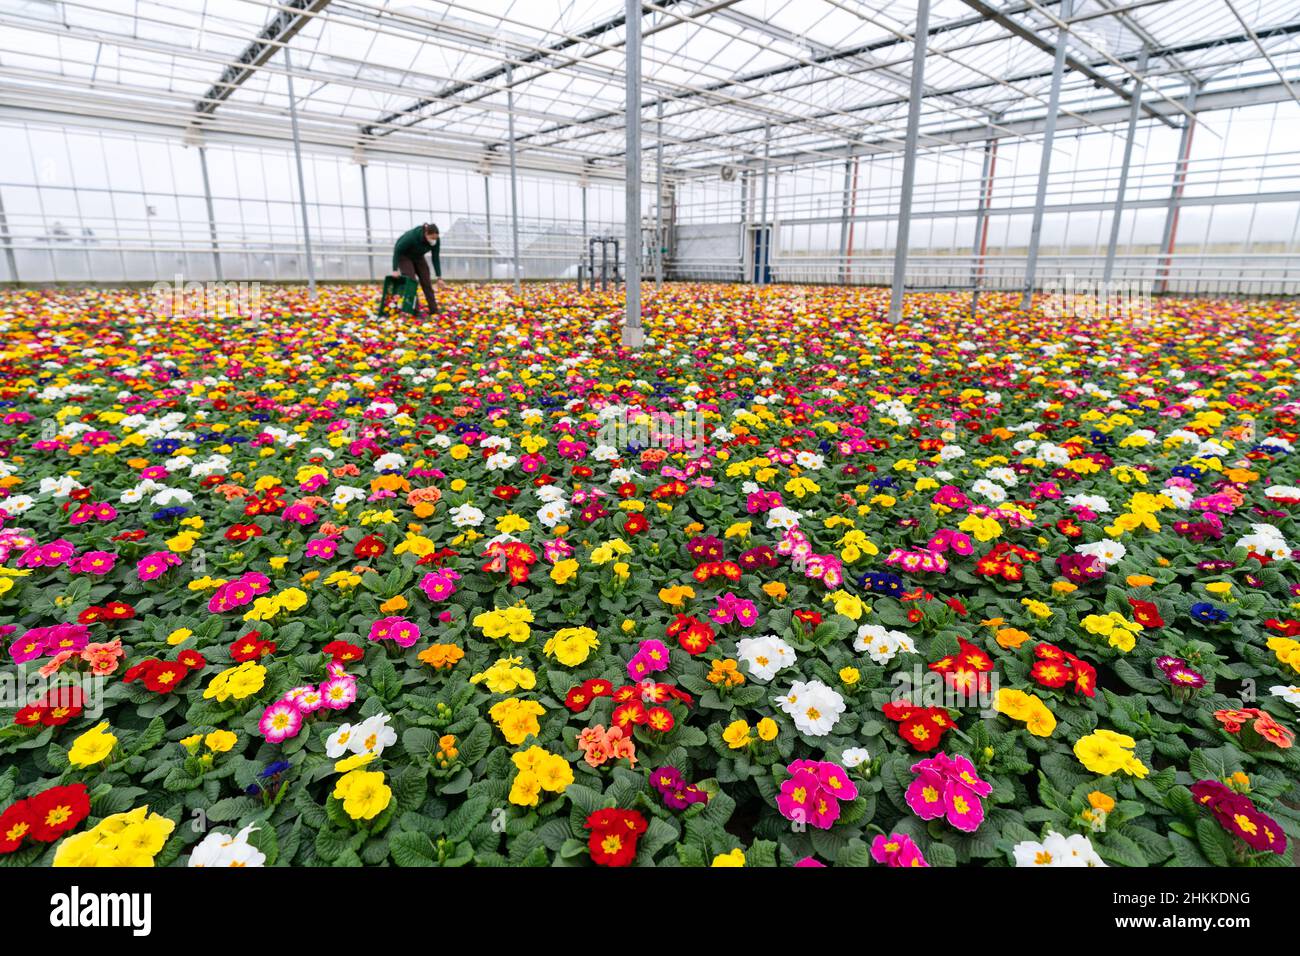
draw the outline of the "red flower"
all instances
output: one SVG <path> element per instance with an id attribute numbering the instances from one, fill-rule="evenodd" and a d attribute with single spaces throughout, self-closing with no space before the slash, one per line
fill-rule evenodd
<path id="1" fill-rule="evenodd" d="M 933 750 L 940 744 L 945 728 L 937 727 L 928 712 L 920 712 L 909 717 L 900 724 L 899 734 L 918 751 L 927 752 Z"/>
<path id="2" fill-rule="evenodd" d="M 1046 660 L 1040 660 L 1034 664 L 1030 675 L 1041 685 L 1051 688 L 1060 688 L 1074 679 L 1073 669 L 1061 662 Z"/>
<path id="3" fill-rule="evenodd" d="M 127 620 L 135 617 L 135 609 L 130 605 L 122 602 L 114 601 L 104 606 L 103 610 L 107 618 L 113 620 Z"/>
<path id="4" fill-rule="evenodd" d="M 177 655 L 177 663 L 191 670 L 197 670 L 205 667 L 207 663 L 206 659 L 202 654 L 195 650 L 186 650 Z"/>
<path id="5" fill-rule="evenodd" d="M 333 661 L 345 663 L 362 659 L 364 652 L 361 647 L 342 640 L 336 640 L 326 644 L 322 649 L 323 653 L 330 655 Z"/>
<path id="6" fill-rule="evenodd" d="M 32 829 L 33 821 L 31 817 L 29 801 L 23 800 L 8 807 L 0 816 L 0 855 L 15 852 Z"/>
<path id="7" fill-rule="evenodd" d="M 1151 629 L 1162 627 L 1165 623 L 1154 603 L 1129 597 L 1128 602 L 1133 609 L 1135 620 L 1145 628 Z"/>
<path id="8" fill-rule="evenodd" d="M 643 702 L 634 699 L 621 704 L 614 709 L 611 716 L 611 725 L 620 727 L 629 734 L 634 726 L 646 723 L 647 719 L 647 712 Z"/>
<path id="9" fill-rule="evenodd" d="M 504 501 L 510 501 L 521 493 L 521 489 L 511 485 L 499 485 L 493 490 L 493 495 Z"/>
<path id="10" fill-rule="evenodd" d="M 354 553 L 356 557 L 368 559 L 383 555 L 387 551 L 382 539 L 375 535 L 367 535 L 360 539 L 354 547 Z"/>
<path id="11" fill-rule="evenodd" d="M 592 861 L 598 865 L 620 867 L 630 865 L 635 859 L 639 837 L 646 832 L 648 824 L 643 815 L 637 811 L 609 808 L 596 811 L 587 818 L 585 828 L 592 831 L 589 837 L 589 845 Z"/>
<path id="12" fill-rule="evenodd" d="M 152 661 L 142 677 L 144 685 L 150 690 L 160 694 L 173 692 L 188 673 L 188 669 L 183 665 L 173 662 Z"/>
<path id="13" fill-rule="evenodd" d="M 53 787 L 31 798 L 28 802 L 31 821 L 31 836 L 41 842 L 52 842 L 77 826 L 90 812 L 89 796 L 84 784 L 76 783 L 70 785 Z"/>
<path id="14" fill-rule="evenodd" d="M 675 724 L 675 719 L 669 709 L 662 707 L 650 708 L 647 714 L 647 723 L 650 729 L 663 733 L 671 731 Z"/>
<path id="15" fill-rule="evenodd" d="M 262 641 L 260 631 L 253 630 L 242 636 L 230 645 L 230 656 L 237 663 L 257 660 L 274 650 L 274 643 Z"/>
<path id="16" fill-rule="evenodd" d="M 819 626 L 822 622 L 823 618 L 820 612 L 813 610 L 796 610 L 793 614 L 794 617 L 804 623 L 808 629 L 812 630 Z"/>
<path id="17" fill-rule="evenodd" d="M 80 624 L 89 625 L 104 619 L 105 613 L 103 608 L 96 606 L 91 606 L 84 609 L 78 616 L 76 621 Z"/>
<path id="18" fill-rule="evenodd" d="M 681 647 L 693 656 L 702 653 L 715 643 L 715 635 L 713 630 L 707 623 L 700 621 L 692 616 L 678 614 L 675 620 L 666 628 L 667 636 L 676 637 Z"/>
<path id="19" fill-rule="evenodd" d="M 648 529 L 648 520 L 641 514 L 632 514 L 625 522 L 623 526 L 625 533 L 632 535 L 644 532 Z"/>
<path id="20" fill-rule="evenodd" d="M 33 727 L 42 724 L 42 708 L 32 705 L 28 705 L 18 710 L 14 718 L 14 723 L 24 726 Z"/>

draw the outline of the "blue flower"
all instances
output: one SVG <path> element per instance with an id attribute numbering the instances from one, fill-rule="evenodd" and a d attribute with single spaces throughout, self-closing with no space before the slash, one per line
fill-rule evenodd
<path id="1" fill-rule="evenodd" d="M 286 761 L 277 761 L 270 764 L 259 773 L 259 777 L 264 779 L 271 778 L 278 776 L 291 767 L 290 763 Z"/>
<path id="2" fill-rule="evenodd" d="M 1230 615 L 1226 610 L 1208 602 L 1199 602 L 1192 605 L 1190 611 L 1192 616 L 1203 623 L 1218 623 L 1228 620 Z"/>

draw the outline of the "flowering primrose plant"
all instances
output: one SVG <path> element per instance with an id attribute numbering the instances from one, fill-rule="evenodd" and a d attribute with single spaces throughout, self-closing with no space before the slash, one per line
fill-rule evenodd
<path id="1" fill-rule="evenodd" d="M 488 287 L 449 289 L 445 316 L 418 326 L 401 313 L 375 318 L 372 289 L 269 290 L 258 319 L 199 313 L 159 319 L 133 291 L 0 291 L 0 625 L 5 688 L 0 736 L 0 861 L 23 866 L 1007 866 L 1290 866 L 1300 828 L 1300 455 L 1299 311 L 1295 303 L 1160 300 L 1140 328 L 1125 318 L 1075 321 L 989 295 L 987 319 L 970 320 L 964 296 L 909 296 L 907 322 L 883 324 L 885 292 L 857 289 L 668 285 L 651 300 L 643 351 L 621 348 L 613 298 L 540 283 L 516 295 Z"/>

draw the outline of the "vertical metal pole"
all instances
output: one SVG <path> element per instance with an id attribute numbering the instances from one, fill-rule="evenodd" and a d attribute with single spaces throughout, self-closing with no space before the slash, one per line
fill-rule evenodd
<path id="1" fill-rule="evenodd" d="M 1148 54 L 1145 45 L 1140 51 L 1136 70 L 1137 76 L 1132 93 L 1131 105 L 1121 168 L 1110 232 L 1103 275 L 1103 285 L 1108 286 L 1112 278 L 1123 211 L 1125 195 L 1141 102 L 1142 78 L 1146 68 Z"/>
<path id="2" fill-rule="evenodd" d="M 924 67 L 928 34 L 929 0 L 918 0 L 917 19 L 913 40 L 914 44 L 908 116 L 905 138 L 905 152 L 892 282 L 891 300 L 888 315 L 888 321 L 899 322 L 901 318 L 910 228 L 910 220 L 921 107 L 924 90 Z"/>
<path id="3" fill-rule="evenodd" d="M 1064 26 L 1059 29 L 1055 54 L 1052 82 L 1046 114 L 1035 203 L 1026 263 L 1025 279 L 1020 308 L 1025 311 L 1030 307 L 1035 283 L 1037 261 L 1041 236 L 1052 148 L 1059 109 L 1060 90 L 1064 67 L 1069 30 Z M 1072 12 L 1072 0 L 1062 0 L 1059 17 L 1063 22 L 1068 20 Z"/>
<path id="4" fill-rule="evenodd" d="M 485 201 L 485 236 L 487 251 L 487 277 L 490 282 L 494 277 L 494 264 L 495 252 L 492 238 L 490 174 L 485 172 L 483 177 Z"/>
<path id="5" fill-rule="evenodd" d="M 838 253 L 839 266 L 838 270 L 839 280 L 843 284 L 847 279 L 847 252 L 848 242 L 850 194 L 853 160 L 852 152 L 855 145 L 851 142 L 847 145 L 844 171 L 841 224 Z"/>
<path id="6" fill-rule="evenodd" d="M 756 282 L 760 285 L 766 285 L 768 279 L 767 272 L 768 254 L 771 236 L 768 218 L 768 201 L 770 146 L 771 127 L 769 122 L 765 127 L 763 163 L 762 170 L 761 204 L 760 219 L 757 236 L 761 238 L 761 250 L 757 267 L 758 274 Z"/>
<path id="7" fill-rule="evenodd" d="M 7 218 L 4 207 L 2 191 L 0 191 L 0 244 L 4 245 L 9 272 L 10 282 L 19 282 L 19 277 L 13 243 L 7 223 Z"/>
<path id="8" fill-rule="evenodd" d="M 299 188 L 299 196 L 307 267 L 310 298 L 314 300 L 317 295 L 314 262 L 311 245 L 310 232 L 305 194 L 305 180 L 302 161 L 296 99 L 294 91 L 290 49 L 286 44 L 283 48 L 291 116 L 291 125 Z"/>
<path id="9" fill-rule="evenodd" d="M 507 64 L 507 99 L 510 175 L 512 238 L 513 277 L 514 290 L 517 295 L 521 290 L 521 281 L 518 212 L 517 166 L 514 119 L 513 64 Z"/>
<path id="10" fill-rule="evenodd" d="M 625 347 L 639 348 L 645 343 L 641 319 L 641 258 L 639 252 L 641 240 L 640 229 L 641 207 L 641 18 L 641 0 L 626 0 L 625 15 L 626 22 L 625 77 L 626 81 L 625 206 L 626 278 L 626 310 L 621 342 Z"/>
<path id="11" fill-rule="evenodd" d="M 207 215 L 208 215 L 212 257 L 214 265 L 215 275 L 218 281 L 224 280 L 218 242 L 218 236 L 206 157 L 206 149 L 205 145 L 199 145 L 198 149 Z"/>
<path id="12" fill-rule="evenodd" d="M 654 254 L 656 291 L 662 287 L 663 279 L 664 226 L 663 207 L 664 184 L 663 177 L 663 102 L 661 98 L 657 105 L 656 156 L 656 224 Z"/>
<path id="13" fill-rule="evenodd" d="M 361 181 L 366 243 L 367 273 L 373 272 L 374 258 L 372 227 L 368 193 L 367 162 L 359 163 Z"/>
<path id="14" fill-rule="evenodd" d="M 739 252 L 739 268 L 740 278 L 743 283 L 747 274 L 746 259 L 747 248 L 748 242 L 749 218 L 749 177 L 747 172 L 743 170 L 740 173 L 740 229 Z"/>
<path id="15" fill-rule="evenodd" d="M 976 312 L 984 268 L 984 260 L 987 244 L 988 210 L 991 198 L 993 178 L 996 163 L 997 139 L 991 136 L 985 143 L 981 177 L 981 188 L 975 227 L 972 272 L 972 318 Z"/>
<path id="16" fill-rule="evenodd" d="M 1181 200 L 1185 187 L 1190 151 L 1195 124 L 1195 102 L 1199 88 L 1199 84 L 1191 86 L 1187 100 L 1187 108 L 1194 116 L 1185 120 L 1181 134 L 1178 158 L 1175 168 L 1174 179 L 1164 226 L 1161 247 L 1163 257 L 1158 271 L 1157 292 L 1167 292 L 1178 223 Z"/>

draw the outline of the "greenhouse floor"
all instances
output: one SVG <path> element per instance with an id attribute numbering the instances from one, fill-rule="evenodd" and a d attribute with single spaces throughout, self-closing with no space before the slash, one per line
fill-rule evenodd
<path id="1" fill-rule="evenodd" d="M 1015 296 L 987 294 L 974 321 L 966 294 L 910 295 L 901 324 L 885 323 L 888 291 L 806 286 L 646 285 L 644 350 L 620 348 L 620 296 L 539 284 L 447 287 L 441 316 L 375 313 L 378 286 L 198 288 L 186 300 L 138 289 L 0 290 L 0 603 L 13 699 L 0 740 L 0 849 L 23 865 L 983 865 L 1289 865 L 1300 825 L 1296 723 L 1300 699 L 1300 366 L 1298 303 L 1159 299 L 1108 315 L 1077 301 L 1018 311 Z"/>

